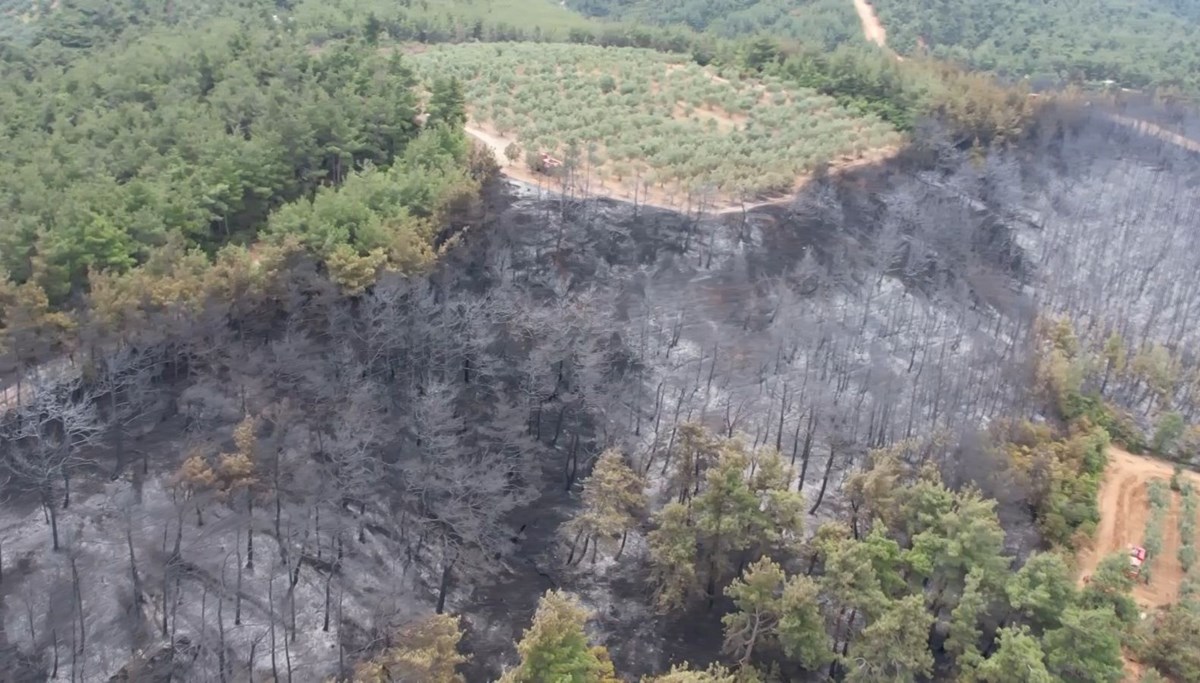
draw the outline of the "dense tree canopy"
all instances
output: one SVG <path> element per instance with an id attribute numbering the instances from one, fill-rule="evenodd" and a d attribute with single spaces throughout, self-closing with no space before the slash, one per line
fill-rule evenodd
<path id="1" fill-rule="evenodd" d="M 1160 0 L 1086 0 L 1074 3 L 1027 1 L 1011 2 L 924 0 L 878 0 L 877 7 L 893 48 L 909 54 L 927 49 L 932 55 L 1016 78 L 1049 79 L 1056 83 L 1071 82 L 1099 84 L 1110 80 L 1123 87 L 1178 86 L 1195 93 L 1200 89 L 1200 47 L 1194 39 L 1200 24 L 1195 3 Z"/>
<path id="2" fill-rule="evenodd" d="M 357 168 L 389 168 L 419 132 L 417 80 L 398 55 L 386 56 L 353 44 L 331 45 L 316 55 L 294 36 L 268 22 L 214 20 L 189 29 L 162 27 L 132 33 L 128 40 L 88 50 L 86 59 L 72 59 L 64 68 L 13 58 L 0 62 L 0 109 L 5 132 L 0 167 L 11 180 L 0 193 L 0 267 L 17 283 L 31 281 L 44 288 L 53 304 L 87 288 L 88 277 L 105 272 L 122 273 L 147 261 L 155 249 L 172 242 L 211 254 L 226 243 L 252 244 L 274 209 L 319 190 L 313 211 L 333 213 L 333 188 L 354 177 L 345 199 L 359 205 L 373 171 L 357 177 Z M 368 226 L 340 227 L 347 219 L 324 220 L 320 241 L 295 226 L 297 207 L 272 220 L 273 233 L 306 233 L 303 242 L 327 256 L 343 243 L 361 253 L 384 248 L 398 265 L 412 265 L 415 253 L 428 250 L 432 228 L 415 223 L 432 215 L 450 195 L 449 186 L 464 186 L 465 150 L 461 141 L 440 144 L 445 154 L 432 154 L 439 145 L 424 144 L 408 155 L 392 177 L 402 185 L 383 206 L 367 203 L 381 215 Z M 451 126 L 461 122 L 450 101 L 438 116 Z"/>
<path id="3" fill-rule="evenodd" d="M 568 0 L 568 5 L 586 14 L 609 19 L 633 20 L 655 24 L 683 24 L 699 31 L 707 30 L 722 36 L 729 37 L 760 33 L 768 33 L 777 37 L 800 40 L 808 44 L 826 49 L 848 42 L 861 42 L 862 33 L 851 3 L 838 0 L 674 0 L 667 2 L 660 0 Z"/>

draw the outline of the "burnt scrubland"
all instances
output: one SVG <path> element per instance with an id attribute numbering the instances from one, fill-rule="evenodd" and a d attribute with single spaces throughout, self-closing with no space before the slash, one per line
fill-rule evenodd
<path id="1" fill-rule="evenodd" d="M 93 34 L 96 8 L 75 4 L 23 28 L 36 36 L 4 53 L 10 182 L 3 191 L 5 385 L 0 430 L 0 662 L 12 680 L 580 681 L 965 680 L 1121 680 L 1124 652 L 1179 681 L 1194 678 L 1195 583 L 1191 581 L 1194 493 L 1179 479 L 1179 602 L 1141 621 L 1125 556 L 1097 558 L 1081 586 L 1072 560 L 1101 526 L 1099 494 L 1110 442 L 1192 467 L 1197 445 L 1195 327 L 1200 158 L 1175 138 L 1124 123 L 1139 118 L 1187 136 L 1197 125 L 1188 108 L 1054 97 L 1041 104 L 962 73 L 926 90 L 932 68 L 739 46 L 724 66 L 780 77 L 903 120 L 908 142 L 892 159 L 849 169 L 820 169 L 786 202 L 715 215 L 595 197 L 565 174 L 551 191 L 498 177 L 495 163 L 462 134 L 469 107 L 458 81 L 414 70 L 385 35 L 443 21 L 425 5 L 406 3 L 402 17 L 357 16 L 355 8 L 218 6 L 261 30 L 185 12 L 141 24 L 106 14 L 117 35 Z M 545 29 L 604 31 L 550 4 Z M 346 16 L 349 35 L 304 35 Z"/>

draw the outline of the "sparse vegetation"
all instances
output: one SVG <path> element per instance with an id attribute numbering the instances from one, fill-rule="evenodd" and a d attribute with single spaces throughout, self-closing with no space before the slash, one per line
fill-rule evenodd
<path id="1" fill-rule="evenodd" d="M 794 187 L 797 177 L 836 160 L 858 158 L 876 149 L 898 144 L 902 139 L 891 126 L 873 117 L 852 115 L 830 98 L 807 89 L 785 86 L 779 78 L 743 79 L 736 71 L 705 69 L 684 57 L 639 49 L 557 45 L 540 46 L 507 44 L 451 46 L 427 51 L 413 59 L 419 73 L 458 77 L 464 83 L 474 121 L 518 142 L 528 152 L 543 151 L 559 155 L 574 172 L 625 184 L 644 184 L 678 196 L 707 194 L 737 198 L 784 192 Z"/>

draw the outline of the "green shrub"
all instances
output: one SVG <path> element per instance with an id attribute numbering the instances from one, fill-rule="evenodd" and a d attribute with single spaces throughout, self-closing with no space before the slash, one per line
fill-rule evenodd
<path id="1" fill-rule="evenodd" d="M 1196 556 L 1196 552 L 1194 546 L 1181 546 L 1178 552 L 1178 558 L 1184 571 L 1189 572 L 1194 564 Z"/>

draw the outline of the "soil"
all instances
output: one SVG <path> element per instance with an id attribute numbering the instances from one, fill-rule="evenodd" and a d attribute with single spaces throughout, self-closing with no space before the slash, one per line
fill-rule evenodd
<path id="1" fill-rule="evenodd" d="M 1129 546 L 1142 544 L 1150 511 L 1147 486 L 1154 480 L 1170 481 L 1174 466 L 1164 461 L 1132 454 L 1114 447 L 1109 450 L 1109 463 L 1099 495 L 1101 519 L 1092 548 L 1079 556 L 1080 581 L 1091 575 L 1104 557 L 1115 552 L 1126 552 Z M 1133 596 L 1141 607 L 1148 610 L 1171 604 L 1177 600 L 1184 574 L 1176 553 L 1180 546 L 1179 519 L 1181 512 L 1181 498 L 1179 492 L 1171 492 L 1171 502 L 1163 533 L 1163 549 L 1160 555 L 1152 559 L 1151 583 L 1136 583 Z M 1200 474 L 1185 471 L 1183 476 L 1200 488 Z"/>

